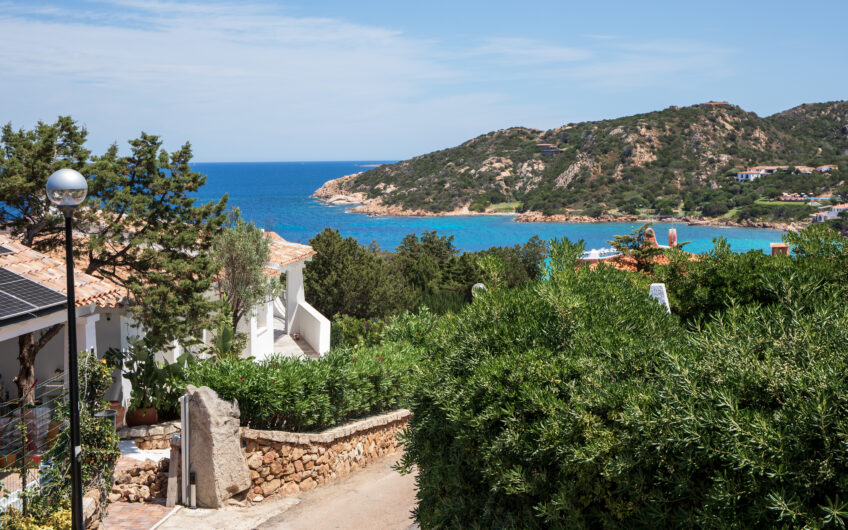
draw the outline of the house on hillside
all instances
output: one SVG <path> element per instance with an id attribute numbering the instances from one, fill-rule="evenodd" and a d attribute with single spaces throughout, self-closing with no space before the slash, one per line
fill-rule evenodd
<path id="1" fill-rule="evenodd" d="M 812 221 L 818 223 L 838 218 L 841 212 L 848 212 L 848 203 L 844 203 L 823 208 L 823 209 L 818 212 L 811 214 Z"/>
<path id="2" fill-rule="evenodd" d="M 18 397 L 13 380 L 19 370 L 18 354 L 19 348 L 18 337 L 61 325 L 62 329 L 37 354 L 35 364 L 35 377 L 41 382 L 65 371 L 67 364 L 66 272 L 64 260 L 49 256 L 22 245 L 9 236 L 0 234 L 0 401 Z M 268 275 L 285 275 L 286 288 L 282 298 L 269 298 L 253 308 L 239 325 L 239 331 L 247 334 L 248 341 L 242 355 L 262 359 L 274 353 L 299 357 L 317 357 L 330 350 L 330 321 L 306 302 L 303 285 L 303 267 L 317 253 L 309 246 L 286 241 L 277 234 L 268 233 L 272 254 L 265 268 Z M 110 280 L 83 273 L 79 262 L 75 271 L 76 327 L 78 349 L 92 351 L 101 357 L 111 348 L 127 349 L 133 339 L 144 334 L 132 317 L 127 289 Z M 128 401 L 130 386 L 120 378 L 107 394 L 109 401 Z M 156 354 L 159 361 L 174 362 L 184 351 L 176 343 L 173 348 Z M 208 344 L 215 340 L 211 332 L 204 332 L 201 342 Z M 195 350 L 198 354 L 204 349 L 201 345 Z"/>
<path id="3" fill-rule="evenodd" d="M 816 168 L 809 166 L 793 166 L 782 165 L 778 166 L 756 166 L 750 167 L 745 170 L 738 173 L 735 178 L 738 182 L 751 182 L 764 175 L 770 175 L 780 171 L 790 171 L 801 174 L 811 174 L 815 171 L 823 172 L 838 168 L 836 165 L 826 165 Z"/>
<path id="4" fill-rule="evenodd" d="M 735 178 L 737 182 L 752 182 L 756 180 L 765 174 L 764 170 L 753 169 L 747 169 L 738 173 Z"/>

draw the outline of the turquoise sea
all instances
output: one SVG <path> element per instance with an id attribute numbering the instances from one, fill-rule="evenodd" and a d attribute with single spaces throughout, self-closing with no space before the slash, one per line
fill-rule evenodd
<path id="1" fill-rule="evenodd" d="M 440 234 L 453 235 L 456 246 L 464 250 L 476 250 L 522 243 L 535 234 L 545 240 L 555 238 L 584 239 L 587 249 L 607 247 L 614 235 L 628 233 L 640 223 L 515 223 L 510 216 L 423 217 L 373 217 L 360 214 L 345 213 L 346 207 L 324 205 L 309 196 L 327 180 L 367 169 L 381 161 L 356 161 L 350 162 L 201 163 L 193 163 L 193 169 L 207 175 L 207 184 L 197 196 L 202 200 L 213 200 L 228 192 L 230 205 L 240 209 L 244 217 L 267 229 L 275 231 L 288 240 L 304 243 L 327 226 L 338 229 L 343 236 L 352 236 L 365 245 L 375 240 L 384 249 L 394 249 L 406 234 L 435 230 Z M 712 239 L 719 236 L 727 238 L 734 250 L 743 251 L 754 249 L 768 251 L 770 242 L 780 241 L 781 231 L 773 230 L 721 227 L 689 226 L 679 223 L 656 223 L 655 228 L 660 243 L 667 242 L 667 228 L 676 227 L 680 241 L 691 241 L 686 250 L 700 253 L 712 248 Z"/>

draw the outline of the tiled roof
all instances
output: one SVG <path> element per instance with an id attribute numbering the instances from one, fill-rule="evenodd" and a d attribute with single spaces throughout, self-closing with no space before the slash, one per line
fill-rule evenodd
<path id="1" fill-rule="evenodd" d="M 66 295 L 66 265 L 64 260 L 58 260 L 24 246 L 7 235 L 0 235 L 0 245 L 9 249 L 11 253 L 0 254 L 0 266 L 48 288 Z M 126 290 L 117 284 L 105 279 L 98 278 L 82 272 L 76 267 L 74 277 L 75 294 L 77 306 L 84 306 L 94 304 L 101 307 L 115 307 L 119 305 L 126 295 Z"/>
<path id="2" fill-rule="evenodd" d="M 269 237 L 270 251 L 269 263 L 273 266 L 281 268 L 294 263 L 305 260 L 313 256 L 317 253 L 311 246 L 287 241 L 277 234 L 273 232 L 266 231 L 265 234 Z"/>

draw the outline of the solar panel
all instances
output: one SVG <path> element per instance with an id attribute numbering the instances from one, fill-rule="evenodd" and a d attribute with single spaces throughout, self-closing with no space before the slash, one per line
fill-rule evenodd
<path id="1" fill-rule="evenodd" d="M 11 253 L 13 252 L 12 250 L 6 247 L 0 245 L 0 255 Z"/>
<path id="2" fill-rule="evenodd" d="M 12 272 L 4 268 L 0 268 L 0 320 L 35 312 L 63 304 L 67 301 L 66 296 Z"/>

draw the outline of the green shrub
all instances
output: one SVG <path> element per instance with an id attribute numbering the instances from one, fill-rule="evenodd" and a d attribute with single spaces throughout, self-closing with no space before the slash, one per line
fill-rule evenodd
<path id="1" fill-rule="evenodd" d="M 245 359 L 226 358 L 218 362 L 206 361 L 188 364 L 186 368 L 185 381 L 196 386 L 209 386 L 225 400 L 238 400 L 243 425 L 261 429 L 278 429 L 290 431 L 312 431 L 321 430 L 359 417 L 391 410 L 407 405 L 416 378 L 418 353 L 409 346 L 394 344 L 390 347 L 382 346 L 336 349 L 316 361 L 277 357 L 261 362 Z"/>
<path id="2" fill-rule="evenodd" d="M 416 514 L 423 527 L 522 527 L 548 524 L 597 524 L 613 522 L 616 516 L 606 513 L 614 499 L 603 476 L 604 460 L 626 452 L 635 429 L 620 420 L 654 395 L 656 363 L 664 344 L 676 341 L 680 331 L 673 317 L 669 316 L 622 272 L 604 266 L 596 272 L 553 264 L 550 280 L 511 290 L 493 290 L 477 298 L 455 318 L 445 320 L 424 349 L 429 366 L 416 393 L 404 464 L 418 466 L 419 503 Z"/>
<path id="3" fill-rule="evenodd" d="M 844 380 L 848 369 L 848 309 L 844 279 L 830 262 L 841 262 L 841 240 L 830 243 L 819 234 L 801 233 L 794 247 L 807 253 L 775 258 L 757 253 L 732 255 L 721 249 L 687 269 L 694 284 L 676 292 L 696 292 L 702 282 L 708 294 L 695 299 L 687 311 L 703 316 L 695 326 L 683 324 L 648 297 L 642 275 L 600 267 L 594 271 L 568 266 L 569 246 L 553 246 L 550 278 L 510 290 L 492 289 L 427 333 L 421 347 L 427 367 L 415 392 L 403 468 L 418 467 L 418 503 L 415 514 L 422 527 L 531 528 L 535 527 L 720 528 L 844 526 L 848 511 L 848 399 Z"/>
<path id="4" fill-rule="evenodd" d="M 382 334 L 385 327 L 384 323 L 379 320 L 372 320 L 362 319 L 347 315 L 338 315 L 332 320 L 331 331 L 331 344 L 333 348 L 346 347 L 355 347 L 374 346 L 380 343 L 382 339 Z"/>

